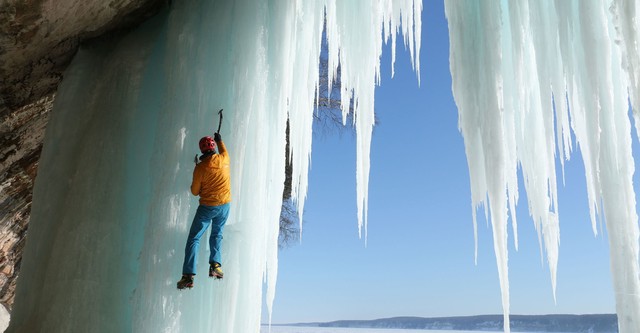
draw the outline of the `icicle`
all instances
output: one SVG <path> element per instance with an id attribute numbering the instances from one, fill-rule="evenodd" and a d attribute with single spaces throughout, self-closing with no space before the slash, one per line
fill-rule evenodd
<path id="1" fill-rule="evenodd" d="M 603 210 L 608 231 L 620 329 L 624 332 L 640 332 L 640 308 L 638 270 L 638 230 L 632 181 L 634 162 L 631 152 L 630 123 L 628 119 L 627 91 L 637 95 L 638 59 L 635 3 L 626 2 L 593 1 L 579 2 L 534 0 L 517 2 L 502 0 L 463 3 L 450 0 L 445 2 L 451 41 L 450 57 L 454 96 L 459 110 L 460 129 L 464 138 L 471 179 L 473 208 L 484 203 L 486 194 L 491 217 L 505 312 L 505 330 L 509 330 L 507 318 L 509 312 L 505 215 L 506 207 L 495 200 L 508 204 L 515 231 L 515 202 L 518 198 L 517 167 L 521 166 L 530 212 L 550 268 L 552 286 L 555 299 L 559 232 L 555 151 L 559 151 L 564 176 L 564 161 L 571 151 L 569 119 L 584 161 L 592 227 L 595 233 L 598 213 Z"/>
<path id="2" fill-rule="evenodd" d="M 357 197 L 359 234 L 362 235 L 362 228 L 367 229 L 368 183 L 370 166 L 369 159 L 371 137 L 374 123 L 374 97 L 375 85 L 379 83 L 380 63 L 383 41 L 380 37 L 384 31 L 385 40 L 391 37 L 393 46 L 395 46 L 395 29 L 402 26 L 405 43 L 409 48 L 414 67 L 419 72 L 419 58 L 416 53 L 419 49 L 421 20 L 420 15 L 422 8 L 420 1 L 409 0 L 397 1 L 345 1 L 327 0 L 327 35 L 329 51 L 329 63 L 330 83 L 339 63 L 341 67 L 341 79 L 342 91 L 341 100 L 344 123 L 347 118 L 351 97 L 354 99 L 354 123 L 357 133 Z M 359 13 L 356 15 L 350 15 L 346 13 Z M 395 49 L 391 58 L 395 58 Z"/>
<path id="3" fill-rule="evenodd" d="M 170 9 L 117 40 L 109 40 L 80 51 L 68 69 L 59 90 L 40 163 L 29 233 L 10 331 L 49 332 L 88 331 L 214 332 L 259 332 L 264 283 L 267 287 L 266 301 L 269 314 L 275 295 L 279 218 L 285 174 L 285 128 L 289 118 L 294 199 L 303 212 L 310 161 L 314 100 L 318 86 L 320 46 L 325 17 L 331 83 L 340 63 L 345 113 L 353 95 L 357 133 L 357 181 L 359 226 L 366 229 L 370 142 L 373 123 L 374 89 L 379 80 L 383 25 L 401 27 L 418 70 L 421 6 L 417 0 L 389 1 L 282 1 L 257 3 L 251 0 L 223 2 L 195 1 L 174 2 Z M 199 137 L 213 134 L 216 109 L 226 110 L 221 134 L 231 155 L 232 203 L 222 248 L 226 279 L 213 284 L 196 277 L 197 293 L 177 293 L 175 289 L 183 258 L 184 243 L 197 201 L 188 192 L 194 151 Z M 199 256 L 198 276 L 206 276 L 206 250 L 202 247 Z M 44 259 L 57 265 L 43 264 Z"/>

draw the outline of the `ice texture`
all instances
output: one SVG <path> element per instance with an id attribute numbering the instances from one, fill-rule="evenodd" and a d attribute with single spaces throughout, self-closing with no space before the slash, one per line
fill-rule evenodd
<path id="1" fill-rule="evenodd" d="M 320 47 L 325 18 L 332 80 L 340 63 L 344 113 L 348 111 L 349 98 L 353 97 L 357 138 L 357 189 L 359 225 L 366 227 L 367 192 L 375 84 L 380 82 L 380 59 L 383 43 L 401 32 L 418 71 L 419 65 L 421 2 L 413 0 L 303 1 L 174 1 L 172 7 L 126 35 L 109 37 L 82 47 L 66 71 L 57 95 L 47 132 L 34 191 L 33 208 L 14 309 L 9 332 L 259 332 L 264 285 L 267 289 L 265 302 L 271 312 L 277 277 L 277 251 L 279 218 L 285 174 L 285 131 L 287 119 L 291 121 L 291 149 L 294 197 L 303 212 L 311 147 L 311 127 L 318 76 Z M 222 246 L 225 277 L 221 282 L 207 279 L 207 241 L 202 242 L 194 290 L 177 292 L 175 283 L 180 277 L 186 237 L 198 201 L 188 193 L 198 138 L 212 134 L 218 124 L 217 111 L 225 108 L 221 134 L 231 155 L 232 203 Z"/>
<path id="2" fill-rule="evenodd" d="M 640 300 L 638 258 L 638 221 L 632 178 L 635 166 L 631 148 L 631 126 L 628 113 L 631 101 L 638 126 L 638 82 L 639 70 L 637 1 L 587 1 L 541 0 L 519 1 L 464 1 L 446 0 L 445 5 L 449 25 L 452 89 L 459 112 L 459 127 L 464 139 L 470 174 L 474 225 L 477 206 L 483 206 L 491 221 L 505 317 L 505 331 L 509 332 L 508 233 L 507 223 L 510 215 L 517 249 L 517 230 L 515 207 L 519 194 L 517 172 L 521 167 L 530 213 L 549 264 L 554 297 L 559 243 L 559 213 L 557 201 L 556 151 L 563 171 L 564 160 L 570 158 L 573 133 L 584 162 L 592 229 L 597 234 L 598 216 L 606 223 L 620 332 L 640 332 Z"/>

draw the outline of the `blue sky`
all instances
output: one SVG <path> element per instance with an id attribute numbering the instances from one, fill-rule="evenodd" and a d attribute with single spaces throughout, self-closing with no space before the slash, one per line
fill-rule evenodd
<path id="1" fill-rule="evenodd" d="M 391 79 L 390 46 L 385 47 L 382 62 L 382 85 L 376 89 L 376 111 L 379 122 L 373 133 L 370 176 L 368 245 L 358 238 L 355 175 L 356 161 L 355 136 L 348 133 L 334 134 L 317 131 L 314 135 L 311 169 L 302 243 L 280 250 L 278 281 L 273 316 L 273 323 L 366 319 L 396 316 L 447 316 L 503 313 L 490 224 L 485 223 L 483 210 L 478 211 L 478 264 L 474 265 L 474 246 L 469 178 L 462 137 L 457 126 L 457 111 L 452 95 L 448 59 L 449 55 L 448 30 L 442 1 L 424 1 L 421 61 L 421 87 L 418 82 L 407 52 L 400 44 L 395 67 L 395 77 Z M 509 271 L 512 314 L 577 313 L 615 313 L 614 298 L 610 275 L 606 229 L 594 236 L 588 214 L 584 171 L 580 155 L 575 146 L 572 158 L 566 165 L 564 186 L 559 172 L 559 206 L 561 238 L 558 270 L 557 303 L 554 303 L 546 256 L 541 253 L 535 229 L 529 215 L 522 183 L 518 211 L 519 251 L 515 251 L 513 233 L 510 226 Z M 634 133 L 634 152 L 637 145 Z"/>

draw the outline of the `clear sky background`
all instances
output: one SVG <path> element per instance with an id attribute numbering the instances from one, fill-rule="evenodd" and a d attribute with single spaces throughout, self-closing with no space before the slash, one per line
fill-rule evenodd
<path id="1" fill-rule="evenodd" d="M 346 319 L 371 319 L 396 316 L 452 316 L 502 313 L 501 296 L 494 252 L 491 227 L 484 219 L 484 210 L 478 210 L 478 264 L 474 265 L 474 246 L 469 176 L 462 137 L 458 129 L 458 114 L 451 90 L 448 32 L 443 1 L 424 1 L 421 61 L 421 87 L 410 63 L 410 56 L 402 45 L 398 45 L 395 78 L 391 78 L 390 45 L 385 46 L 382 60 L 382 85 L 376 89 L 376 112 L 379 122 L 373 133 L 369 195 L 368 244 L 358 238 L 355 177 L 356 161 L 355 135 L 347 131 L 341 134 L 317 130 L 314 136 L 307 205 L 305 211 L 302 241 L 280 251 L 278 280 L 272 323 L 327 321 Z M 522 181 L 517 212 L 520 250 L 515 251 L 513 229 L 509 227 L 509 273 L 512 314 L 587 313 L 615 313 L 615 305 L 609 265 L 608 242 L 604 225 L 599 225 L 599 236 L 594 236 L 589 219 L 583 162 L 575 145 L 571 160 L 566 163 L 564 186 L 559 169 L 559 209 L 561 242 L 558 267 L 557 302 L 554 301 L 546 255 L 541 252 L 536 231 L 529 215 Z M 638 151 L 634 132 L 634 152 Z"/>

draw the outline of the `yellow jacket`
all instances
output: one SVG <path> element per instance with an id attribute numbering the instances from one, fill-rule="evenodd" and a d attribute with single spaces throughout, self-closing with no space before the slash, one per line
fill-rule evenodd
<path id="1" fill-rule="evenodd" d="M 197 164 L 193 173 L 193 178 L 191 186 L 191 191 L 194 196 L 200 196 L 199 202 L 201 205 L 216 206 L 231 202 L 230 169 L 230 159 L 224 143 L 221 141 L 218 142 L 219 154 L 214 154 L 207 157 Z"/>

